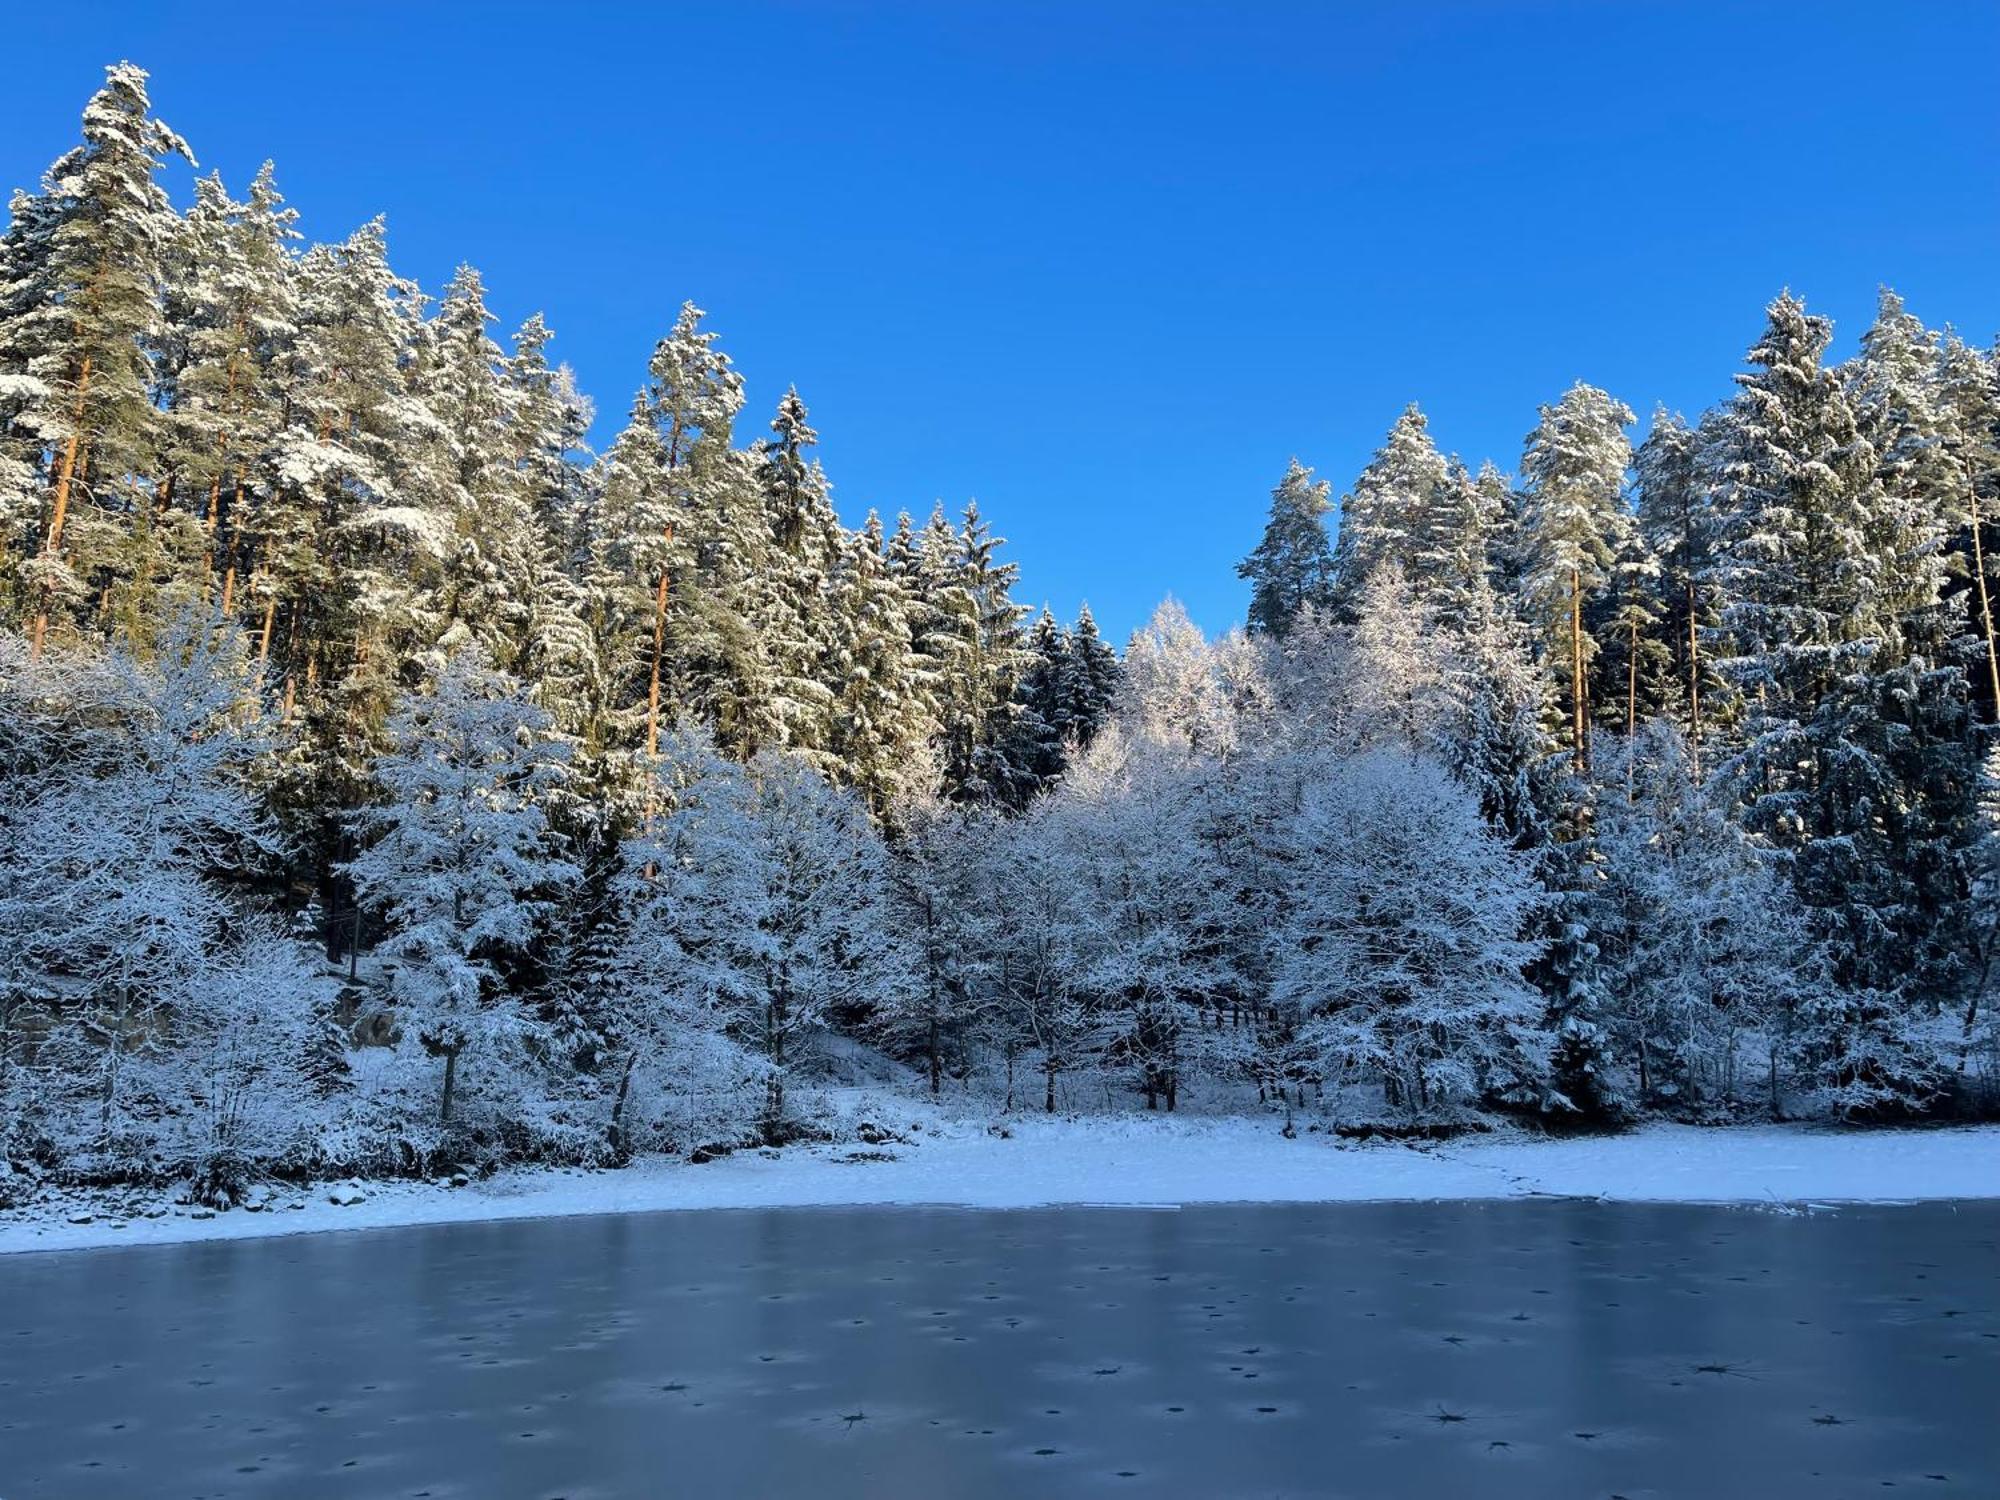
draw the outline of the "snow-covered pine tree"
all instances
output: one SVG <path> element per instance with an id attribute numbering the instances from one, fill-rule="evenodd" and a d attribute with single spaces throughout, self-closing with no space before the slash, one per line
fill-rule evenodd
<path id="1" fill-rule="evenodd" d="M 1562 668 L 1570 701 L 1570 747 L 1580 767 L 1589 764 L 1589 666 L 1599 646 L 1584 630 L 1585 606 L 1609 583 L 1632 523 L 1624 498 L 1624 482 L 1633 454 L 1624 431 L 1635 419 L 1630 409 L 1606 393 L 1579 381 L 1554 405 L 1541 407 L 1538 427 L 1528 435 L 1522 468 L 1525 500 L 1520 523 L 1526 562 L 1523 583 L 1526 599 L 1544 627 L 1548 660 Z"/>
<path id="2" fill-rule="evenodd" d="M 882 554 L 879 524 L 871 513 L 867 527 L 848 537 L 825 604 L 832 616 L 832 652 L 826 665 L 833 698 L 830 752 L 835 776 L 860 790 L 878 816 L 886 816 L 899 804 L 931 794 L 937 780 L 934 740 L 936 719 L 927 662 L 914 648 L 909 617 L 910 602 L 901 579 L 890 571 Z"/>
<path id="3" fill-rule="evenodd" d="M 2000 504 L 2000 371 L 1992 357 L 1970 347 L 1953 333 L 1942 342 L 1939 378 L 1947 413 L 1947 442 L 1955 469 L 1950 481 L 1952 519 L 1951 550 L 1964 584 L 1959 607 L 1978 644 L 1985 672 L 1975 674 L 1988 722 L 2000 722 L 2000 633 L 1996 633 L 1994 593 L 2000 592 L 1994 577 L 1995 510 Z"/>
<path id="4" fill-rule="evenodd" d="M 299 319 L 294 254 L 296 213 L 284 207 L 268 161 L 257 175 L 243 204 L 230 200 L 217 176 L 202 181 L 170 265 L 165 299 L 170 338 L 179 360 L 167 406 L 173 441 L 167 457 L 170 482 L 182 491 L 181 504 L 198 515 L 215 577 L 201 579 L 201 591 L 227 618 L 236 616 L 247 544 L 271 502 L 275 469 L 273 450 L 284 422 L 285 389 L 295 363 Z"/>
<path id="5" fill-rule="evenodd" d="M 133 627 L 162 550 L 154 527 L 164 519 L 148 481 L 161 434 L 149 350 L 161 326 L 160 293 L 165 264 L 181 225 L 154 173 L 171 155 L 193 160 L 185 142 L 151 113 L 146 73 L 127 62 L 108 67 L 105 85 L 86 105 L 82 123 L 83 143 L 50 166 L 38 201 L 26 213 L 28 233 L 9 242 L 10 308 L 0 331 L 0 372 L 7 374 L 15 452 L 47 452 L 39 477 L 45 497 L 38 519 L 38 556 L 21 571 L 31 602 L 30 650 L 40 653 L 52 620 L 79 619 L 85 606 Z"/>
<path id="6" fill-rule="evenodd" d="M 1704 451 L 1717 440 L 1713 422 L 1692 429 L 1681 416 L 1661 408 L 1655 412 L 1649 434 L 1634 454 L 1637 533 L 1658 565 L 1651 590 L 1659 619 L 1658 632 L 1670 653 L 1678 700 L 1684 713 L 1692 771 L 1698 774 L 1707 719 L 1703 715 L 1719 686 L 1705 641 L 1718 624 L 1708 585 L 1716 565 L 1716 520 L 1709 498 Z"/>
<path id="7" fill-rule="evenodd" d="M 1455 484 L 1454 464 L 1438 451 L 1430 436 L 1425 416 L 1414 402 L 1405 409 L 1341 503 L 1330 593 L 1334 609 L 1350 617 L 1369 575 L 1383 562 L 1395 561 L 1411 576 L 1429 580 L 1428 562 L 1470 539 L 1450 534 L 1448 515 L 1458 508 L 1449 503 Z"/>
<path id="8" fill-rule="evenodd" d="M 973 805 L 1021 806 L 1034 789 L 1029 773 L 1008 757 L 1014 714 L 1013 689 L 1027 662 L 1020 622 L 1029 611 L 1010 597 L 1019 569 L 996 558 L 1004 540 L 994 536 L 975 505 L 968 503 L 960 526 L 953 527 L 940 504 L 910 545 L 908 558 L 898 559 L 896 539 L 891 540 L 891 557 L 910 589 L 917 649 L 926 657 L 937 701 L 940 769 L 949 799 Z"/>

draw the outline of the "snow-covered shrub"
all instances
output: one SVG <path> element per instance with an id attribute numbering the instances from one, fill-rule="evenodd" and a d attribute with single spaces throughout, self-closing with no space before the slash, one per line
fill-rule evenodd
<path id="1" fill-rule="evenodd" d="M 1286 917 L 1275 934 L 1273 1001 L 1298 1015 L 1300 1044 L 1328 1084 L 1375 1080 L 1390 1117 L 1409 1123 L 1458 1121 L 1489 1105 L 1537 1104 L 1548 1086 L 1548 1038 L 1539 1028 L 1542 1001 L 1522 976 L 1539 947 L 1522 935 L 1541 897 L 1529 859 L 1508 847 L 1481 818 L 1476 797 L 1436 762 L 1401 750 L 1379 750 L 1327 765 L 1325 776 L 1309 784 L 1292 830 Z"/>
<path id="2" fill-rule="evenodd" d="M 263 729 L 240 636 L 185 617 L 165 632 L 150 662 L 119 652 L 58 651 L 33 664 L 13 657 L 0 673 L 0 717 L 13 723 L 0 790 L 0 1044 L 0 1100 L 10 1152 L 42 1155 L 65 1175 L 85 1179 L 194 1174 L 226 1197 L 230 1185 L 301 1150 L 313 1131 L 315 1100 L 297 1087 L 308 1044 L 332 998 L 310 954 L 260 915 L 242 882 L 280 851 L 248 783 Z"/>

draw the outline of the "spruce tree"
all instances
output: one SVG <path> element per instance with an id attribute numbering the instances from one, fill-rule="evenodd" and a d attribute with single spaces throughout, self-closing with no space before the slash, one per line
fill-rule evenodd
<path id="1" fill-rule="evenodd" d="M 1312 471 L 1293 459 L 1273 493 L 1269 517 L 1259 546 L 1237 566 L 1237 575 L 1253 584 L 1248 616 L 1252 631 L 1283 638 L 1301 611 L 1328 605 L 1334 557 L 1324 518 L 1331 508 L 1329 483 L 1312 479 Z"/>

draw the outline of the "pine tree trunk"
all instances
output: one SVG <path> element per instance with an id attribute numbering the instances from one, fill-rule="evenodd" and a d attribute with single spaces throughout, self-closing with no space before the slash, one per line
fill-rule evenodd
<path id="1" fill-rule="evenodd" d="M 1976 581 L 1989 671 L 1989 683 L 1994 696 L 1996 722 L 2000 722 L 2000 648 L 1996 648 L 1996 638 L 1983 555 L 1982 522 L 1976 489 L 1971 497 L 1971 528 Z"/>
<path id="2" fill-rule="evenodd" d="M 87 355 L 81 364 L 76 405 L 71 434 L 66 442 L 55 489 L 50 527 L 43 553 L 45 561 L 52 562 L 59 557 L 72 483 L 79 461 L 82 437 L 81 426 L 84 407 L 92 372 L 91 358 Z M 32 631 L 30 660 L 38 660 L 43 651 L 51 602 L 49 586 L 45 585 Z"/>
<path id="3" fill-rule="evenodd" d="M 275 593 L 267 600 L 261 627 L 257 660 L 260 667 L 268 662 L 276 605 Z"/>
<path id="4" fill-rule="evenodd" d="M 933 1016 L 929 1022 L 927 1037 L 930 1092 L 935 1099 L 941 1093 L 941 1041 L 939 1021 Z"/>
<path id="5" fill-rule="evenodd" d="M 1582 593 L 1579 569 L 1572 568 L 1571 625 L 1573 719 L 1573 745 L 1579 766 L 1587 772 L 1589 768 L 1587 709 L 1584 693 L 1584 672 L 1582 650 L 1581 607 Z"/>
<path id="6" fill-rule="evenodd" d="M 1697 617 L 1698 597 L 1694 583 L 1691 577 L 1687 584 L 1688 634 L 1688 664 L 1689 740 L 1691 770 L 1694 781 L 1700 782 L 1701 713 L 1699 685 L 1700 666 Z"/>
<path id="7" fill-rule="evenodd" d="M 656 590 L 653 647 L 648 698 L 647 729 L 647 751 L 649 759 L 658 760 L 659 715 L 669 584 L 668 568 L 663 557 Z M 673 529 L 670 524 L 665 530 L 664 539 L 669 547 L 673 539 Z"/>
<path id="8" fill-rule="evenodd" d="M 1639 641 L 1638 625 L 1636 620 L 1631 624 L 1628 648 L 1628 711 L 1627 734 L 1629 739 L 1636 734 L 1636 703 L 1637 653 Z"/>

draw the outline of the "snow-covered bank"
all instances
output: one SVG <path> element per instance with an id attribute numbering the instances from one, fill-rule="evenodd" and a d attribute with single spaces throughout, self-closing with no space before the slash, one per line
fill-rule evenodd
<path id="1" fill-rule="evenodd" d="M 1657 1125 L 1620 1137 L 1560 1141 L 1508 1136 L 1426 1146 L 1339 1144 L 1319 1134 L 1288 1140 L 1268 1120 L 1009 1120 L 1004 1138 L 977 1124 L 924 1123 L 906 1131 L 908 1143 L 800 1147 L 777 1153 L 747 1152 L 699 1166 L 658 1160 L 605 1172 L 515 1171 L 457 1188 L 408 1182 L 276 1191 L 261 1212 L 237 1210 L 204 1217 L 167 1201 L 122 1199 L 118 1215 L 78 1197 L 0 1215 L 0 1253 L 513 1218 L 714 1208 L 915 1204 L 999 1208 L 1057 1205 L 1172 1205 L 1234 1201 L 1311 1202 L 1502 1198 L 1544 1194 L 1642 1201 L 1789 1203 L 2000 1197 L 2000 1127 L 1867 1132 L 1781 1127 L 1702 1128 Z"/>

